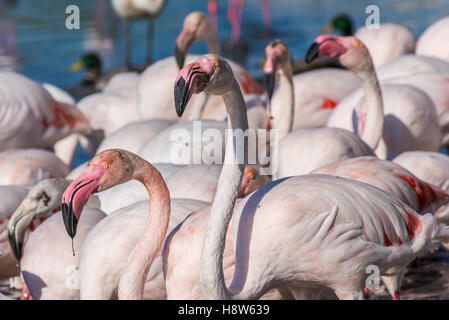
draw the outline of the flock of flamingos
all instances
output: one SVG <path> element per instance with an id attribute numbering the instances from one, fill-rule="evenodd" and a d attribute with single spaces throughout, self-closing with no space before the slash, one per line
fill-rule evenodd
<path id="1" fill-rule="evenodd" d="M 418 39 L 405 27 L 389 23 L 371 31 L 363 27 L 353 35 L 318 34 L 304 58 L 311 65 L 325 56 L 339 62 L 343 68 L 321 68 L 294 75 L 288 46 L 279 39 L 266 45 L 264 67 L 265 87 L 254 81 L 241 65 L 220 56 L 220 46 L 213 24 L 205 14 L 195 11 L 186 16 L 175 45 L 175 55 L 155 62 L 142 72 L 119 72 L 98 92 L 76 101 L 66 92 L 50 84 L 40 83 L 14 72 L 0 71 L 0 252 L 0 276 L 5 279 L 20 275 L 23 299 L 369 299 L 368 270 L 373 265 L 393 299 L 399 299 L 402 279 L 412 261 L 449 244 L 449 157 L 437 151 L 449 145 L 449 42 L 443 41 L 449 32 L 449 17 L 433 23 Z M 175 129 L 191 130 L 199 120 L 203 129 L 214 129 L 224 136 L 222 164 L 193 164 L 191 159 L 173 157 L 170 136 Z M 278 131 L 278 169 L 271 175 L 261 174 L 261 165 L 236 162 L 248 152 L 237 148 L 235 139 L 225 137 L 225 130 L 265 129 Z M 95 156 L 72 171 L 70 166 L 78 143 Z M 206 40 L 209 53 L 201 56 L 187 54 L 193 42 Z M 340 23 L 338 18 L 332 22 L 337 29 Z"/>

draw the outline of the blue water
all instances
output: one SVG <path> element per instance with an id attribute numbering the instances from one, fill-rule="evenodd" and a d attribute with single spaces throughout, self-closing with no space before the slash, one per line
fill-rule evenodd
<path id="1" fill-rule="evenodd" d="M 94 50 L 102 54 L 105 64 L 105 69 L 122 65 L 124 60 L 124 50 L 121 23 L 112 11 L 108 0 L 0 0 L 0 36 L 0 66 L 12 68 L 36 80 L 55 84 L 62 87 L 76 86 L 83 74 L 72 74 L 68 72 L 68 66 L 79 58 L 82 53 L 88 50 Z M 409 0 L 405 1 L 393 0 L 374 1 L 352 0 L 274 0 L 270 2 L 274 29 L 274 36 L 283 39 L 290 46 L 292 54 L 295 58 L 302 58 L 309 45 L 320 32 L 320 28 L 324 25 L 337 13 L 345 12 L 352 16 L 357 27 L 361 26 L 366 18 L 365 9 L 368 4 L 379 5 L 381 22 L 394 22 L 407 25 L 418 35 L 431 23 L 449 14 L 449 0 Z M 196 10 L 207 12 L 207 0 L 169 0 L 155 24 L 154 58 L 158 59 L 172 55 L 174 41 L 181 27 L 183 19 L 189 12 Z M 260 76 L 259 62 L 263 59 L 263 48 L 271 38 L 265 34 L 259 0 L 246 0 L 242 25 L 242 40 L 249 46 L 249 54 L 247 60 L 247 69 L 256 77 Z M 136 22 L 133 26 L 132 36 L 133 46 L 133 63 L 144 64 L 146 26 L 144 22 Z M 70 4 L 79 5 L 81 16 L 81 30 L 66 30 L 65 25 L 66 16 L 65 9 Z M 219 36 L 223 41 L 230 38 L 230 26 L 227 19 L 227 0 L 219 0 Z M 204 42 L 193 46 L 192 53 L 203 53 L 207 50 Z"/>

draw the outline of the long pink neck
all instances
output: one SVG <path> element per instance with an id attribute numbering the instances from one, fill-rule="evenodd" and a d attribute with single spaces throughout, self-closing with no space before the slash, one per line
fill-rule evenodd
<path id="1" fill-rule="evenodd" d="M 150 164 L 142 159 L 138 159 L 139 164 L 135 164 L 135 168 L 139 168 L 139 173 L 134 176 L 135 179 L 143 183 L 149 193 L 150 201 L 150 209 L 145 228 L 142 237 L 130 253 L 126 266 L 119 283 L 118 295 L 119 299 L 132 299 L 134 300 L 143 298 L 144 286 L 150 267 L 161 250 L 168 228 L 170 216 L 170 198 L 168 189 L 160 173 Z"/>
<path id="2" fill-rule="evenodd" d="M 364 90 L 365 94 L 365 100 L 364 104 L 358 106 L 356 111 L 359 119 L 359 135 L 375 152 L 380 145 L 380 143 L 383 136 L 384 124 L 384 110 L 381 90 L 371 58 L 367 50 L 366 52 L 367 56 L 364 64 L 355 68 L 350 68 L 359 79 Z"/>

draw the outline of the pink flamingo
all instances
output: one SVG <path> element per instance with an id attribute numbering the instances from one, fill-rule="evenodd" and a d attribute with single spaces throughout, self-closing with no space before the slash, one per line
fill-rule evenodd
<path id="1" fill-rule="evenodd" d="M 388 193 L 393 195 L 419 213 L 423 214 L 429 212 L 433 213 L 440 212 L 441 208 L 446 206 L 449 201 L 449 194 L 435 185 L 423 181 L 401 166 L 393 162 L 384 160 L 380 160 L 374 157 L 359 157 L 338 162 L 317 169 L 312 172 L 314 174 L 328 174 L 360 181 L 380 188 Z M 400 296 L 400 286 L 403 274 L 388 277 L 382 276 L 383 281 L 394 300 L 399 300 Z"/>
<path id="2" fill-rule="evenodd" d="M 129 254 L 126 265 L 120 279 L 118 286 L 118 298 L 123 299 L 142 299 L 144 292 L 144 284 L 151 266 L 157 257 L 163 243 L 169 224 L 171 208 L 168 189 L 160 173 L 150 164 L 136 155 L 123 150 L 116 149 L 103 152 L 94 157 L 79 177 L 67 188 L 62 197 L 64 222 L 68 233 L 72 238 L 75 236 L 82 209 L 86 203 L 88 197 L 95 192 L 101 192 L 121 183 L 134 179 L 142 183 L 148 191 L 151 201 L 150 211 L 148 220 L 145 227 L 145 231 L 135 245 Z M 87 251 L 91 248 L 83 248 L 83 252 Z M 96 294 L 90 290 L 88 294 Z M 103 286 L 95 291 L 101 290 Z"/>
<path id="3" fill-rule="evenodd" d="M 184 20 L 183 28 L 176 41 L 175 48 L 175 58 L 169 57 L 158 61 L 144 71 L 141 76 L 138 88 L 138 110 L 140 115 L 146 119 L 161 118 L 176 121 L 181 121 L 173 113 L 172 109 L 173 103 L 171 96 L 171 89 L 172 79 L 176 78 L 179 68 L 183 66 L 185 59 L 189 63 L 198 56 L 186 55 L 192 43 L 204 39 L 208 45 L 209 52 L 219 54 L 220 47 L 217 35 L 210 20 L 203 13 L 197 12 L 191 12 Z M 241 88 L 245 94 L 262 94 L 264 90 L 248 73 L 244 68 L 236 63 L 231 61 L 231 65 L 235 73 Z M 203 101 L 192 101 L 193 105 L 199 102 L 200 116 L 203 109 L 205 114 L 215 110 L 222 103 L 218 98 L 211 97 L 204 102 L 203 98 L 198 97 L 196 100 L 203 100 Z M 194 117 L 186 116 L 188 119 L 197 118 L 198 111 L 194 111 Z M 213 119 L 222 120 L 222 117 Z"/>
<path id="4" fill-rule="evenodd" d="M 380 158 L 387 158 L 407 150 L 423 150 L 434 151 L 438 150 L 441 140 L 437 113 L 432 101 L 425 93 L 415 87 L 404 85 L 386 85 L 380 86 L 368 51 L 363 42 L 353 37 L 346 37 L 322 35 L 315 39 L 307 54 L 306 60 L 311 61 L 318 57 L 325 56 L 338 58 L 341 64 L 345 66 L 357 75 L 363 87 L 341 101 L 329 119 L 328 127 L 337 127 L 355 131 L 376 153 Z M 365 92 L 365 100 L 361 98 Z"/>
<path id="5" fill-rule="evenodd" d="M 81 250 L 80 271 L 81 299 L 109 299 L 117 297 L 117 288 L 119 288 L 118 297 L 123 298 L 120 293 L 122 283 L 121 274 L 125 273 L 133 256 L 145 246 L 158 245 L 149 243 L 154 240 L 146 236 L 145 221 L 148 215 L 148 201 L 141 201 L 122 208 L 110 215 L 96 226 L 85 240 Z M 179 196 L 185 199 L 172 199 L 170 206 L 170 222 L 167 230 L 171 230 L 193 211 L 206 206 L 207 202 L 192 199 L 196 189 L 197 196 L 203 197 L 208 193 L 209 199 L 213 199 L 220 170 L 216 170 L 213 165 L 207 173 L 202 166 L 191 166 L 180 168 L 170 175 L 166 184 L 157 169 L 136 155 L 124 150 L 115 149 L 102 152 L 95 157 L 67 190 L 63 197 L 66 201 L 73 198 L 73 210 L 78 213 L 78 200 L 83 205 L 83 195 L 79 196 L 83 189 L 78 190 L 78 184 L 91 176 L 92 167 L 104 164 L 104 160 L 113 163 L 101 179 L 105 184 L 108 175 L 125 174 L 128 178 L 134 169 L 135 175 L 139 174 L 139 164 L 145 163 L 147 167 L 152 169 L 157 180 L 149 175 L 144 182 L 149 183 L 146 188 L 148 197 L 148 188 L 154 189 L 154 183 L 159 183 L 167 188 L 174 197 Z M 165 299 L 165 286 L 163 281 L 161 259 L 158 253 L 154 258 L 156 259 L 147 276 L 143 275 L 144 286 L 141 293 L 139 288 L 131 294 L 147 299 Z M 252 192 L 260 186 L 260 179 L 256 176 L 257 172 L 251 168 L 247 169 L 238 192 L 243 196 Z M 129 187 L 121 189 L 120 194 L 130 193 L 130 182 L 120 178 L 123 184 L 110 189 L 118 191 L 117 187 Z M 71 220 L 71 215 L 67 215 L 67 206 L 65 216 L 69 231 L 76 227 L 76 220 Z M 152 194 L 150 208 L 157 207 L 158 198 Z M 190 182 L 184 189 L 184 193 L 179 193 L 181 188 L 174 186 L 184 184 L 187 178 Z M 101 247 L 112 247 L 116 248 L 112 253 L 108 250 L 97 251 Z M 102 195 L 110 190 L 100 190 L 99 199 L 103 205 Z M 200 191 L 201 185 L 208 186 Z M 154 212 L 149 213 L 154 220 Z M 123 224 L 128 226 L 124 231 Z M 91 192 L 89 187 L 85 192 Z"/>
<path id="6" fill-rule="evenodd" d="M 443 75 L 449 73 L 449 62 L 434 57 L 426 56 L 422 56 L 410 54 L 407 54 L 386 63 L 376 70 L 379 79 L 383 81 L 398 78 L 419 74 L 430 73 L 434 73 Z"/>
<path id="7" fill-rule="evenodd" d="M 8 223 L 8 237 L 12 253 L 18 261 L 23 281 L 22 299 L 30 300 L 37 299 L 79 299 L 78 278 L 77 270 L 79 257 L 71 254 L 71 243 L 67 242 L 60 211 L 61 207 L 61 196 L 70 181 L 63 179 L 48 179 L 36 184 L 28 193 L 21 203 L 17 206 Z M 104 217 L 103 213 L 96 209 L 99 205 L 98 200 L 90 198 L 84 212 L 86 218 L 80 224 L 80 230 L 74 240 L 74 248 L 80 248 L 84 238 L 89 230 L 100 220 Z M 42 263 L 42 258 L 51 263 Z M 55 213 L 55 217 L 50 217 Z"/>
<path id="8" fill-rule="evenodd" d="M 90 130 L 89 123 L 82 113 L 74 107 L 70 105 L 56 101 L 41 85 L 26 77 L 16 73 L 3 71 L 5 72 L 0 72 L 0 80 L 1 86 L 0 95 L 1 99 L 0 108 L 1 117 L 0 142 L 0 150 L 16 148 L 36 148 L 51 149 L 57 141 L 73 133 L 87 134 Z"/>
<path id="9" fill-rule="evenodd" d="M 289 50 L 285 44 L 279 40 L 271 41 L 265 48 L 266 56 L 266 62 L 264 66 L 264 79 L 270 99 L 270 127 L 280 130 L 282 126 L 279 122 L 282 116 L 287 121 L 293 120 L 292 128 L 311 126 L 324 126 L 333 110 L 340 100 L 357 88 L 359 85 L 357 78 L 349 71 L 330 68 L 325 68 L 304 73 L 292 76 Z M 289 115 L 289 109 L 285 108 L 292 93 L 294 97 L 294 108 L 292 116 Z M 275 83 L 276 78 L 279 82 L 278 90 L 274 91 Z M 281 132 L 279 138 L 283 136 L 288 132 Z"/>
<path id="10" fill-rule="evenodd" d="M 135 19 L 148 19 L 147 49 L 146 58 L 147 64 L 150 64 L 152 59 L 152 45 L 154 29 L 154 18 L 161 13 L 167 0 L 112 0 L 112 6 L 117 15 L 124 19 L 125 25 L 125 65 L 131 70 L 131 48 L 130 25 L 130 20 Z"/>
<path id="11" fill-rule="evenodd" d="M 406 54 L 412 54 L 415 50 L 416 38 L 409 28 L 404 26 L 391 23 L 381 23 L 378 29 L 369 29 L 365 27 L 359 28 L 354 35 L 354 37 L 361 40 L 366 46 L 372 58 L 374 67 L 377 68 L 383 65 L 388 61 L 393 60 Z"/>
<path id="12" fill-rule="evenodd" d="M 15 211 L 27 194 L 29 188 L 22 186 L 11 185 L 13 186 L 0 186 L 0 253 L 1 251 L 0 260 L 0 278 L 3 279 L 16 276 L 19 274 L 17 266 L 17 261 L 9 244 L 6 235 L 8 222 Z"/>
<path id="13" fill-rule="evenodd" d="M 234 139 L 228 139 L 225 157 L 229 164 L 223 167 L 214 202 L 211 206 L 190 215 L 167 239 L 164 250 L 164 266 L 168 298 L 187 297 L 192 287 L 186 284 L 199 279 L 202 299 L 256 299 L 271 288 L 287 286 L 294 295 L 308 290 L 314 292 L 321 287 L 331 287 L 340 299 L 363 299 L 362 292 L 366 266 L 373 264 L 379 267 L 381 274 L 393 274 L 407 265 L 415 256 L 435 247 L 440 239 L 449 235 L 448 230 L 439 226 L 431 215 L 420 216 L 412 209 L 380 189 L 356 181 L 324 175 L 314 175 L 300 176 L 277 180 L 267 184 L 246 198 L 236 203 L 237 190 L 243 174 L 243 167 L 235 160 L 243 150 L 237 150 Z M 177 90 L 176 107 L 178 114 L 182 114 L 191 95 L 203 91 L 223 96 L 229 116 L 229 129 L 247 130 L 247 121 L 244 100 L 229 66 L 222 58 L 214 55 L 206 55 L 181 70 L 176 83 L 177 87 L 182 86 L 185 90 Z M 229 225 L 231 226 L 235 247 L 235 269 L 233 281 L 227 288 L 223 272 L 223 255 Z M 208 215 L 205 236 L 196 234 L 198 217 Z M 192 256 L 194 251 L 201 252 L 199 273 L 192 274 Z M 185 251 L 187 243 L 191 254 L 186 258 Z M 387 235 L 393 245 L 388 246 L 385 240 Z M 185 252 L 180 260 L 180 252 Z"/>
<path id="14" fill-rule="evenodd" d="M 394 162 L 402 166 L 410 171 L 419 178 L 427 182 L 438 186 L 447 192 L 449 192 L 449 157 L 441 153 L 421 151 L 412 151 L 408 152 L 404 152 L 393 159 Z M 449 206 L 443 206 L 435 213 L 435 217 L 442 223 L 449 224 Z"/>
<path id="15" fill-rule="evenodd" d="M 69 167 L 59 159 L 51 152 L 39 149 L 16 149 L 0 152 L 0 185 L 20 185 L 31 186 L 44 179 L 51 178 L 64 178 L 70 171 Z"/>
<path id="16" fill-rule="evenodd" d="M 449 17 L 445 17 L 437 21 L 428 27 L 422 34 L 419 38 L 416 47 L 416 54 L 418 55 L 435 57 L 449 62 L 449 46 L 441 40 L 447 33 L 449 29 Z"/>
<path id="17" fill-rule="evenodd" d="M 305 88 L 300 88 L 298 98 L 292 77 L 290 57 L 286 45 L 282 42 L 277 40 L 270 43 L 266 48 L 267 59 L 264 68 L 265 81 L 270 99 L 276 78 L 279 82 L 278 92 L 273 95 L 273 100 L 269 109 L 270 115 L 270 128 L 277 129 L 279 138 L 278 153 L 278 169 L 273 176 L 280 178 L 295 175 L 305 174 L 321 166 L 349 158 L 374 154 L 370 147 L 356 135 L 349 131 L 335 128 L 317 127 L 311 127 L 297 128 L 292 131 L 294 115 L 297 111 L 301 114 L 307 113 L 303 109 L 308 104 L 300 100 L 302 91 L 312 91 L 311 97 L 317 100 L 310 104 L 310 109 L 322 111 L 318 104 L 326 104 L 326 100 L 329 95 L 324 88 L 318 89 L 321 85 L 316 81 L 313 92 L 305 81 L 301 85 Z M 300 101 L 297 108 L 295 103 L 296 99 Z M 337 92 L 332 98 L 339 97 Z"/>

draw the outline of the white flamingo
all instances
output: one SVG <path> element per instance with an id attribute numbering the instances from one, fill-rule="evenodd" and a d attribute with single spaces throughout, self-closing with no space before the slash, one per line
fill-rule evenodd
<path id="1" fill-rule="evenodd" d="M 380 86 L 368 51 L 361 40 L 351 37 L 345 37 L 322 35 L 317 37 L 308 52 L 306 60 L 310 61 L 320 56 L 338 57 L 340 63 L 348 68 L 358 76 L 363 88 L 353 93 L 342 101 L 329 118 L 328 126 L 343 128 L 357 132 L 366 143 L 375 151 L 377 156 L 381 158 L 387 158 L 404 151 L 413 150 L 423 150 L 434 151 L 438 150 L 441 140 L 437 113 L 432 101 L 424 92 L 414 87 L 406 85 L 397 85 L 393 84 Z M 363 93 L 366 98 L 362 100 Z"/>
<path id="2" fill-rule="evenodd" d="M 402 268 L 416 256 L 436 246 L 439 238 L 448 236 L 447 230 L 439 226 L 431 215 L 420 216 L 409 207 L 378 188 L 350 180 L 323 175 L 300 176 L 277 180 L 267 184 L 235 205 L 238 187 L 243 174 L 243 167 L 236 160 L 242 150 L 236 149 L 234 139 L 228 139 L 226 158 L 228 165 L 223 167 L 217 192 L 212 206 L 194 213 L 168 237 L 164 250 L 164 265 L 168 298 L 187 297 L 179 291 L 190 292 L 191 286 L 185 286 L 185 281 L 194 282 L 198 274 L 179 272 L 193 263 L 189 256 L 180 258 L 179 253 L 185 251 L 187 242 L 191 252 L 197 243 L 195 252 L 202 251 L 199 275 L 202 299 L 257 299 L 270 288 L 287 285 L 293 293 L 324 287 L 333 288 L 340 299 L 351 299 L 364 298 L 362 293 L 366 267 L 371 264 L 378 265 L 382 274 L 393 274 Z M 190 77 L 192 70 L 208 76 L 197 77 L 187 84 L 182 99 L 178 99 L 177 110 L 183 111 L 193 88 L 202 88 L 212 94 L 223 95 L 230 118 L 229 128 L 247 130 L 247 123 L 244 101 L 231 70 L 224 60 L 214 55 L 206 55 L 181 70 L 178 79 Z M 236 264 L 233 281 L 228 289 L 226 285 L 223 272 L 223 254 L 229 224 L 233 230 Z M 194 242 L 197 217 L 210 214 L 203 241 Z M 392 239 L 392 246 L 386 246 L 385 235 Z"/>

